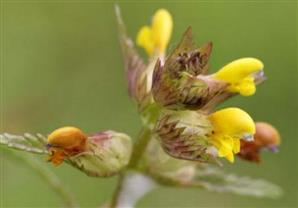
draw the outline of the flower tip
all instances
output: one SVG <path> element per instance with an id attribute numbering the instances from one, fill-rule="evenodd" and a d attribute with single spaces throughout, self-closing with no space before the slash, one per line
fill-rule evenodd
<path id="1" fill-rule="evenodd" d="M 254 58 L 243 58 L 236 60 L 228 64 L 222 68 L 216 73 L 212 76 L 216 79 L 228 82 L 229 86 L 228 87 L 228 91 L 235 92 L 239 93 L 244 96 L 250 96 L 254 94 L 256 90 L 255 81 L 255 75 L 258 74 L 263 73 L 264 64 L 258 59 Z"/>
<path id="2" fill-rule="evenodd" d="M 152 22 L 157 21 L 169 21 L 170 23 L 172 22 L 172 18 L 170 12 L 167 10 L 163 8 L 158 9 L 155 13 L 154 13 Z"/>
<path id="3" fill-rule="evenodd" d="M 173 22 L 172 17 L 169 11 L 165 9 L 161 8 L 162 9 L 158 9 L 154 14 L 152 20 L 152 25 L 153 27 L 159 25 L 157 26 L 162 26 L 166 27 L 166 28 L 171 30 L 173 25 Z"/>
<path id="4" fill-rule="evenodd" d="M 173 23 L 172 17 L 170 13 L 165 9 L 159 9 L 154 15 L 152 20 L 152 24 L 153 40 L 154 41 L 157 48 L 160 52 L 164 53 L 168 44 L 169 41 L 172 33 Z"/>
<path id="5" fill-rule="evenodd" d="M 153 16 L 151 26 L 145 26 L 140 29 L 137 35 L 137 39 L 136 41 L 139 46 L 143 47 L 148 54 L 148 55 L 152 56 L 154 54 L 161 54 L 165 53 L 166 48 L 170 39 L 172 32 L 173 22 L 171 14 L 165 9 L 158 9 Z"/>

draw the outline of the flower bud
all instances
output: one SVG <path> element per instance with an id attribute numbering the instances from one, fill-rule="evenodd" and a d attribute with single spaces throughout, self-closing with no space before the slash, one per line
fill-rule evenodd
<path id="1" fill-rule="evenodd" d="M 280 136 L 278 131 L 271 125 L 267 123 L 263 122 L 257 122 L 256 125 L 256 133 L 254 136 L 255 140 L 255 144 L 260 147 L 266 147 L 272 145 L 278 146 L 280 143 Z"/>
<path id="2" fill-rule="evenodd" d="M 112 131 L 104 131 L 88 137 L 79 129 L 74 127 L 63 127 L 52 132 L 48 137 L 48 142 L 47 146 L 50 154 L 49 160 L 55 165 L 59 165 L 64 161 L 70 164 L 84 172 L 90 176 L 109 176 L 117 173 L 127 165 L 131 154 L 132 145 L 130 137 L 125 134 Z"/>
<path id="3" fill-rule="evenodd" d="M 228 83 L 229 85 L 227 89 L 229 92 L 238 93 L 239 93 L 244 96 L 249 96 L 254 94 L 256 90 L 255 81 L 256 76 L 262 76 L 264 75 L 259 73 L 263 71 L 264 64 L 259 60 L 254 58 L 243 58 L 234 61 L 228 64 L 219 70 L 219 71 L 212 75 L 214 79 L 224 81 Z"/>
<path id="4" fill-rule="evenodd" d="M 77 155 L 72 156 L 68 158 L 69 163 L 76 167 L 90 176 L 110 176 L 116 174 L 124 168 L 125 168 L 129 161 L 131 154 L 132 149 L 132 145 L 131 138 L 125 134 L 112 131 L 104 131 L 88 137 L 87 150 Z"/>
<path id="5" fill-rule="evenodd" d="M 266 149 L 271 151 L 276 152 L 280 143 L 280 136 L 277 130 L 271 125 L 267 123 L 263 122 L 257 122 L 256 125 L 256 132 L 254 136 L 254 141 L 246 141 L 242 140 L 241 143 L 241 150 L 238 155 L 240 158 L 246 160 L 254 162 L 259 162 L 260 160 L 260 154 L 261 150 Z"/>

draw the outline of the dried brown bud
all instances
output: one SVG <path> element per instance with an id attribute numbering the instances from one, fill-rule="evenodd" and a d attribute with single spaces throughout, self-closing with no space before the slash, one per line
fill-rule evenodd
<path id="1" fill-rule="evenodd" d="M 256 125 L 256 134 L 254 135 L 254 139 L 253 141 L 249 141 L 241 140 L 241 149 L 239 154 L 237 155 L 242 159 L 254 162 L 258 162 L 261 160 L 260 155 L 261 150 L 266 149 L 271 151 L 276 152 L 280 143 L 280 136 L 277 130 L 271 125 L 267 123 L 263 122 L 257 122 Z"/>
<path id="2" fill-rule="evenodd" d="M 280 136 L 278 131 L 271 125 L 267 123 L 263 122 L 257 122 L 256 125 L 256 134 L 254 135 L 255 143 L 257 146 L 262 147 L 272 146 L 273 145 L 278 146 L 280 143 Z"/>

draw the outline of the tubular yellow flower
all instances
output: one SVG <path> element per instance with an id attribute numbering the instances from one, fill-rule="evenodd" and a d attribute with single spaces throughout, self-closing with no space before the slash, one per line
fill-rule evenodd
<path id="1" fill-rule="evenodd" d="M 64 127 L 57 129 L 51 133 L 48 137 L 48 148 L 51 155 L 50 156 L 48 160 L 52 162 L 55 165 L 59 165 L 65 158 L 65 157 L 80 153 L 81 152 L 85 150 L 86 146 L 86 142 L 87 138 L 83 132 L 79 129 L 74 127 Z"/>
<path id="2" fill-rule="evenodd" d="M 228 88 L 229 91 L 232 92 L 239 93 L 244 96 L 249 96 L 254 94 L 256 90 L 256 87 L 254 81 L 254 75 L 262 71 L 264 66 L 262 62 L 260 60 L 253 58 L 243 58 L 236 60 L 228 64 L 222 68 L 216 73 L 213 76 L 215 79 L 225 81 L 229 83 L 230 84 Z"/>
<path id="3" fill-rule="evenodd" d="M 173 25 L 173 23 L 171 15 L 167 10 L 163 9 L 159 9 L 153 16 L 151 26 L 143 26 L 138 33 L 137 38 L 137 44 L 145 49 L 149 56 L 151 56 L 155 54 L 161 54 L 165 53 L 166 49 L 167 46 L 171 36 Z"/>
<path id="4" fill-rule="evenodd" d="M 217 148 L 219 157 L 226 157 L 230 162 L 234 162 L 234 155 L 240 151 L 240 139 L 252 140 L 254 134 L 256 130 L 254 122 L 250 116 L 244 111 L 238 108 L 227 108 L 213 113 L 208 117 L 213 127 L 213 131 L 210 137 L 211 143 Z"/>

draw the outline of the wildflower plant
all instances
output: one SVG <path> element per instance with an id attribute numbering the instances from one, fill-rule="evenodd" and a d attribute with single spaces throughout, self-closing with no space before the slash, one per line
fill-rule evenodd
<path id="1" fill-rule="evenodd" d="M 186 30 L 177 46 L 167 54 L 166 50 L 173 30 L 173 22 L 171 14 L 166 9 L 160 9 L 154 14 L 150 25 L 141 27 L 137 35 L 136 44 L 145 50 L 148 57 L 145 61 L 138 53 L 133 42 L 128 36 L 118 7 L 116 6 L 116 13 L 120 42 L 123 56 L 129 95 L 135 102 L 142 121 L 142 128 L 133 145 L 131 137 L 126 134 L 111 130 L 107 130 L 92 134 L 88 134 L 75 127 L 63 127 L 55 130 L 47 136 L 36 134 L 13 135 L 6 133 L 1 134 L 1 143 L 6 153 L 16 156 L 39 172 L 62 198 L 67 206 L 72 207 L 78 206 L 55 175 L 46 168 L 44 164 L 35 162 L 34 156 L 16 154 L 9 149 L 14 149 L 37 154 L 47 155 L 47 160 L 55 166 L 67 164 L 92 177 L 106 177 L 115 176 L 119 177 L 118 185 L 111 200 L 103 206 L 110 207 L 133 207 L 141 197 L 158 185 L 186 187 L 196 187 L 210 191 L 223 192 L 260 197 L 269 197 L 274 198 L 280 196 L 282 190 L 277 186 L 263 180 L 225 173 L 222 169 L 222 160 L 225 159 L 231 163 L 235 163 L 235 157 L 252 162 L 260 162 L 260 152 L 265 149 L 276 152 L 280 142 L 280 137 L 277 130 L 268 123 L 254 121 L 249 114 L 240 108 L 232 107 L 216 110 L 219 104 L 236 95 L 251 96 L 256 92 L 256 87 L 265 80 L 263 63 L 259 59 L 248 57 L 238 59 L 224 66 L 213 74 L 208 74 L 209 63 L 213 44 L 209 42 L 199 47 L 194 42 L 191 26 Z"/>

